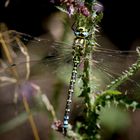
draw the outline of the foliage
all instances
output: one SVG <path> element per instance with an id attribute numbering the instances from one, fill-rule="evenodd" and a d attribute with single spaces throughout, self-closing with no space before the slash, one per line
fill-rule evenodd
<path id="1" fill-rule="evenodd" d="M 82 121 L 77 121 L 74 126 L 69 125 L 68 131 L 65 138 L 71 138 L 79 140 L 96 140 L 104 138 L 102 131 L 104 127 L 108 127 L 111 132 L 112 133 L 122 128 L 123 130 L 123 125 L 129 125 L 129 118 L 127 118 L 127 114 L 121 112 L 126 109 L 134 111 L 138 108 L 140 108 L 140 103 L 134 100 L 129 98 L 126 93 L 119 90 L 119 87 L 136 74 L 140 67 L 140 51 L 138 47 L 137 49 L 138 59 L 133 65 L 128 68 L 128 70 L 123 72 L 122 75 L 117 78 L 108 85 L 106 85 L 105 91 L 101 91 L 98 95 L 93 88 L 94 86 L 92 82 L 91 75 L 94 75 L 92 71 L 92 65 L 90 60 L 92 59 L 92 53 L 98 48 L 98 44 L 96 41 L 96 34 L 98 31 L 98 24 L 101 20 L 103 16 L 102 12 L 103 8 L 101 4 L 94 0 L 78 0 L 80 1 L 72 0 L 53 0 L 52 3 L 62 12 L 67 13 L 69 17 L 73 19 L 74 23 L 71 29 L 75 32 L 78 27 L 84 27 L 88 31 L 90 35 L 86 43 L 87 47 L 85 51 L 84 57 L 84 62 L 83 69 L 80 76 L 82 84 L 79 96 L 80 99 L 84 99 L 85 106 Z M 51 120 L 55 123 L 51 126 L 62 134 L 62 129 L 63 125 L 61 121 L 58 121 L 56 115 L 56 111 L 46 95 L 42 91 L 38 85 L 33 82 L 29 82 L 30 70 L 30 56 L 27 49 L 26 45 L 19 40 L 20 36 L 20 33 L 18 33 L 18 37 L 15 38 L 15 41 L 19 47 L 20 51 L 25 58 L 26 64 L 26 74 L 24 80 L 21 80 L 17 70 L 14 66 L 12 55 L 13 55 L 14 51 L 9 49 L 9 47 L 6 43 L 2 33 L 0 33 L 0 42 L 3 49 L 8 62 L 10 64 L 13 77 L 9 76 L 0 76 L 1 87 L 10 84 L 16 84 L 15 96 L 20 93 L 24 106 L 26 113 L 22 113 L 15 118 L 4 124 L 0 125 L 0 133 L 5 133 L 3 132 L 9 131 L 22 124 L 28 118 L 33 132 L 35 140 L 40 140 L 36 125 L 33 118 L 36 112 L 42 111 L 49 111 L 51 115 Z M 36 104 L 36 109 L 32 109 L 27 101 L 32 97 L 27 97 L 32 94 L 33 99 Z M 118 125 L 115 122 L 117 118 L 117 114 L 119 114 L 118 117 L 121 121 L 122 125 Z M 109 125 L 108 118 L 113 122 L 113 126 Z M 57 87 L 57 94 L 62 90 Z M 54 97 L 56 101 L 59 95 L 56 95 L 56 98 Z M 15 98 L 14 102 L 17 102 L 18 98 Z M 26 37 L 33 38 L 27 34 Z M 8 32 L 10 35 L 14 32 Z M 38 38 L 34 38 L 35 40 Z M 113 114 L 115 114 L 113 118 Z M 18 32 L 13 33 L 15 34 Z"/>
<path id="2" fill-rule="evenodd" d="M 66 8 L 73 7 L 73 13 L 68 13 L 74 18 L 74 22 L 75 28 L 80 27 L 85 27 L 91 34 L 89 41 L 87 44 L 89 46 L 85 55 L 85 57 L 84 66 L 82 77 L 83 84 L 82 89 L 82 91 L 80 97 L 83 97 L 85 101 L 86 106 L 85 110 L 86 114 L 83 121 L 78 123 L 75 129 L 76 129 L 76 136 L 72 135 L 75 139 L 88 140 L 94 140 L 101 139 L 101 131 L 100 133 L 101 128 L 100 123 L 101 113 L 103 109 L 107 106 L 111 108 L 112 105 L 116 106 L 119 108 L 120 106 L 124 108 L 135 110 L 135 109 L 140 107 L 140 104 L 137 102 L 128 98 L 125 94 L 117 90 L 118 87 L 126 81 L 138 71 L 140 67 L 139 61 L 140 59 L 140 55 L 139 48 L 137 48 L 137 52 L 139 57 L 135 64 L 131 65 L 128 70 L 122 73 L 122 75 L 113 81 L 108 85 L 107 86 L 106 90 L 101 93 L 98 95 L 95 94 L 97 93 L 93 93 L 91 88 L 92 86 L 90 76 L 92 72 L 91 69 L 91 65 L 89 60 L 91 59 L 91 52 L 92 47 L 96 48 L 97 43 L 96 42 L 96 33 L 98 25 L 102 17 L 102 12 L 100 11 L 104 8 L 100 8 L 103 6 L 98 3 L 99 2 L 86 0 L 80 2 L 74 1 L 74 4 L 69 1 L 69 0 L 65 2 L 61 1 L 61 8 L 66 5 Z M 85 13 L 78 9 L 81 2 L 86 12 L 88 11 L 88 14 L 83 14 Z M 69 7 L 68 5 L 69 2 Z"/>

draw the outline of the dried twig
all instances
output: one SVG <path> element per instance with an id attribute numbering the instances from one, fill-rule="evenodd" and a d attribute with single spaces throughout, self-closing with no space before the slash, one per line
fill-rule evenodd
<path id="1" fill-rule="evenodd" d="M 12 65 L 14 63 L 10 52 L 8 46 L 3 38 L 2 34 L 0 32 L 0 42 L 3 49 L 6 57 L 10 65 Z M 11 69 L 16 79 L 18 79 L 18 74 L 16 69 L 14 68 L 16 67 L 12 67 L 9 69 Z"/>
<path id="2" fill-rule="evenodd" d="M 27 74 L 26 72 L 25 80 L 28 80 L 30 75 L 30 57 L 26 46 L 17 38 L 16 37 L 16 41 L 21 51 L 25 56 L 26 60 L 26 68 Z"/>

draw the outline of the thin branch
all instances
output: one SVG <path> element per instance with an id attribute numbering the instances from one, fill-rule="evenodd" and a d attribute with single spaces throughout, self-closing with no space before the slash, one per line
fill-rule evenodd
<path id="1" fill-rule="evenodd" d="M 10 52 L 8 46 L 3 38 L 2 34 L 0 32 L 0 42 L 3 49 L 5 53 L 5 55 L 10 65 L 12 65 L 14 63 Z M 16 78 L 17 80 L 18 78 L 18 74 L 16 69 L 14 68 L 16 67 L 12 67 L 9 69 L 11 69 L 13 73 Z"/>
<path id="2" fill-rule="evenodd" d="M 26 46 L 17 38 L 16 37 L 16 41 L 20 49 L 23 54 L 24 56 L 25 54 L 26 62 L 26 68 L 27 74 L 26 72 L 25 80 L 28 80 L 30 75 L 30 57 Z"/>
<path id="3" fill-rule="evenodd" d="M 45 94 L 42 94 L 40 87 L 35 84 L 31 83 L 33 84 L 31 84 L 33 88 L 37 90 L 37 93 L 41 95 L 41 98 L 48 111 L 50 111 L 52 115 L 53 119 L 53 121 L 56 121 L 57 119 L 55 112 L 55 111 L 48 98 Z"/>
<path id="4" fill-rule="evenodd" d="M 29 121 L 34 135 L 35 139 L 36 140 L 40 140 L 37 128 L 34 121 L 33 116 L 30 109 L 29 105 L 25 96 L 23 94 L 23 101 L 26 112 L 29 113 Z"/>

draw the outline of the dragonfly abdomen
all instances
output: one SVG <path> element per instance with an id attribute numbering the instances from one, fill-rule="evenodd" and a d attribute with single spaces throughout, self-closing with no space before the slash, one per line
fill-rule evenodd
<path id="1" fill-rule="evenodd" d="M 86 39 L 87 37 L 87 33 L 86 36 L 83 36 L 86 34 L 82 34 L 85 33 L 82 29 L 81 31 L 81 27 L 79 31 L 80 32 L 76 32 L 76 37 L 73 44 L 73 68 L 71 76 L 70 83 L 69 87 L 67 100 L 66 105 L 64 117 L 63 126 L 63 134 L 65 135 L 67 130 L 69 121 L 69 117 L 70 113 L 72 100 L 72 96 L 74 92 L 74 89 L 77 76 L 77 69 L 80 62 L 81 58 L 84 54 L 85 46 Z"/>
<path id="2" fill-rule="evenodd" d="M 65 111 L 63 124 L 64 132 L 65 133 L 66 133 L 66 129 L 68 128 L 69 117 L 71 109 L 72 98 L 74 91 L 75 84 L 77 76 L 77 69 L 80 62 L 80 58 L 79 60 L 77 60 L 77 56 L 76 55 L 73 59 L 73 65 L 74 63 L 72 72 L 71 76 L 70 83 L 69 87 L 67 100 L 66 105 Z"/>

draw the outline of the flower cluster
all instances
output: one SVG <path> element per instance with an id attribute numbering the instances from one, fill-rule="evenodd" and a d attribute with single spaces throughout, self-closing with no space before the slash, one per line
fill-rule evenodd
<path id="1" fill-rule="evenodd" d="M 70 16 L 74 14 L 74 11 L 76 11 L 84 15 L 85 16 L 89 16 L 90 14 L 89 10 L 88 9 L 85 5 L 84 2 L 80 2 L 75 0 L 51 0 L 52 3 L 65 5 Z"/>

